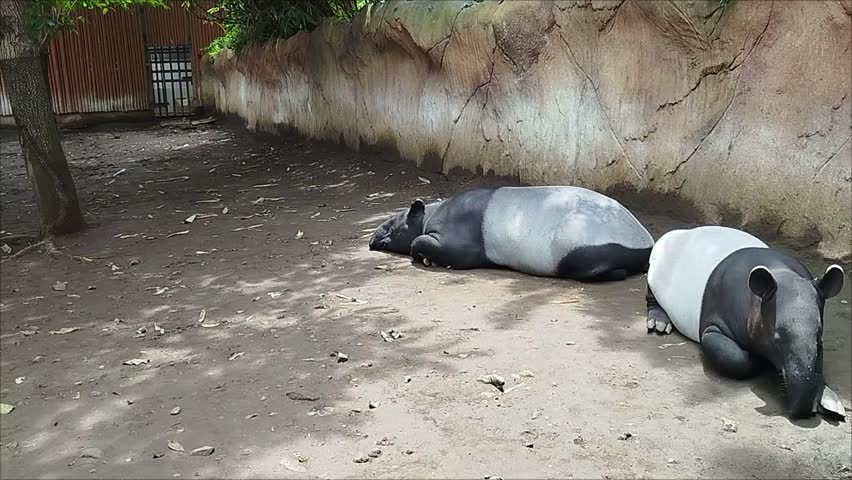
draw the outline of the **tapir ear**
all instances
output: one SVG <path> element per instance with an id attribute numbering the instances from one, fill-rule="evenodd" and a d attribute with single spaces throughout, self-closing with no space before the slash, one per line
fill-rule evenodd
<path id="1" fill-rule="evenodd" d="M 829 299 L 839 294 L 842 289 L 844 282 L 844 274 L 843 270 L 840 266 L 833 264 L 828 267 L 822 277 L 814 281 L 815 285 L 821 292 L 824 299 Z"/>
<path id="2" fill-rule="evenodd" d="M 775 280 L 768 268 L 762 265 L 758 265 L 752 269 L 749 275 L 749 288 L 754 294 L 764 299 L 770 297 L 775 291 L 777 287 Z"/>
<path id="3" fill-rule="evenodd" d="M 425 203 L 420 199 L 416 199 L 412 204 L 409 210 L 408 215 L 409 218 L 413 218 L 419 215 L 423 215 L 425 212 Z"/>

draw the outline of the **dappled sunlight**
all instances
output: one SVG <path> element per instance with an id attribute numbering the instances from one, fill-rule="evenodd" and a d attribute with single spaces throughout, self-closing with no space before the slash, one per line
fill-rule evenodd
<path id="1" fill-rule="evenodd" d="M 369 251 L 366 239 L 376 225 L 414 199 L 436 197 L 463 188 L 442 179 L 424 186 L 409 165 L 405 179 L 395 163 L 379 164 L 362 155 L 341 155 L 334 147 L 306 142 L 274 147 L 248 135 L 224 144 L 212 140 L 243 134 L 222 131 L 165 133 L 155 129 L 147 141 L 205 136 L 203 145 L 182 138 L 174 143 L 188 146 L 143 162 L 162 179 L 189 177 L 138 189 L 153 177 L 142 168 L 129 168 L 121 175 L 81 176 L 80 190 L 97 210 L 99 224 L 81 235 L 56 241 L 70 255 L 103 254 L 89 264 L 62 257 L 46 261 L 37 255 L 4 265 L 2 320 L 2 400 L 17 407 L 2 423 L 3 442 L 18 441 L 19 447 L 0 448 L 5 476 L 147 478 L 368 477 L 383 477 L 439 471 L 441 461 L 467 466 L 474 442 L 507 453 L 495 463 L 540 455 L 560 456 L 565 447 L 578 451 L 571 428 L 600 443 L 625 422 L 641 426 L 657 391 L 642 390 L 656 376 L 678 375 L 684 392 L 671 385 L 662 404 L 673 410 L 698 390 L 684 378 L 700 366 L 678 374 L 679 362 L 694 362 L 695 352 L 684 346 L 656 348 L 679 340 L 644 337 L 643 296 L 641 277 L 616 285 L 589 285 L 498 270 L 454 271 L 413 265 L 409 257 Z M 188 232 L 149 240 L 114 237 L 115 232 Z M 729 397 L 727 384 L 713 385 L 713 391 L 740 406 L 751 401 L 747 390 Z M 490 373 L 506 377 L 505 393 L 475 380 Z M 539 436 L 534 450 L 523 447 L 517 433 L 528 430 Z M 205 444 L 216 448 L 209 457 L 191 457 L 188 452 Z M 352 461 L 380 447 L 382 456 L 359 465 Z M 101 449 L 101 460 L 79 458 L 83 448 Z M 593 422 L 602 407 L 610 419 L 603 431 Z M 70 282 L 65 293 L 51 289 L 56 278 Z M 186 452 L 169 450 L 169 441 L 179 442 Z M 30 323 L 38 327 L 38 334 L 22 335 Z M 50 269 L 47 279 L 33 276 L 38 269 Z M 184 223 L 193 212 L 208 216 Z M 121 206 L 107 195 L 121 194 Z M 64 327 L 77 331 L 51 335 Z"/>

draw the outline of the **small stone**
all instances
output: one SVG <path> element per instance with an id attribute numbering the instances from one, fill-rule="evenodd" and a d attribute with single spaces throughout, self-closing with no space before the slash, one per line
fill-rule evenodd
<path id="1" fill-rule="evenodd" d="M 410 383 L 412 381 L 412 377 L 410 376 L 406 376 L 404 380 L 406 384 L 407 383 Z"/>
<path id="2" fill-rule="evenodd" d="M 382 451 L 379 449 L 373 449 L 366 455 L 371 458 L 378 458 L 382 455 Z"/>
<path id="3" fill-rule="evenodd" d="M 733 433 L 737 433 L 738 429 L 738 425 L 736 423 L 731 420 L 725 419 L 723 419 L 723 430 L 727 432 Z"/>
<path id="4" fill-rule="evenodd" d="M 153 458 L 156 459 L 162 458 L 164 456 L 164 452 L 163 452 L 160 451 L 153 454 Z"/>
<path id="5" fill-rule="evenodd" d="M 67 287 L 67 282 L 62 282 L 58 281 L 53 284 L 52 288 L 57 291 L 65 291 Z"/>
<path id="6" fill-rule="evenodd" d="M 180 406 L 177 406 L 170 410 L 170 415 L 179 415 L 181 412 L 182 411 Z"/>
<path id="7" fill-rule="evenodd" d="M 103 450 L 96 448 L 87 448 L 83 450 L 80 456 L 82 458 L 86 458 L 99 459 L 103 457 Z"/>
<path id="8" fill-rule="evenodd" d="M 11 413 L 15 408 L 15 406 L 10 404 L 0 403 L 0 414 L 4 414 L 3 415 Z"/>
<path id="9" fill-rule="evenodd" d="M 524 442 L 524 447 L 531 449 L 534 448 L 534 442 L 526 442 L 525 444 Z"/>
<path id="10" fill-rule="evenodd" d="M 623 441 L 626 440 L 627 440 L 633 437 L 633 434 L 629 432 L 625 432 L 625 433 L 619 436 L 618 439 Z"/>
<path id="11" fill-rule="evenodd" d="M 374 409 L 378 408 L 381 404 L 381 402 L 379 401 L 370 401 L 368 404 L 368 408 L 370 409 Z"/>
<path id="12" fill-rule="evenodd" d="M 415 453 L 416 452 L 412 449 L 406 449 L 404 453 L 408 455 L 411 455 Z"/>

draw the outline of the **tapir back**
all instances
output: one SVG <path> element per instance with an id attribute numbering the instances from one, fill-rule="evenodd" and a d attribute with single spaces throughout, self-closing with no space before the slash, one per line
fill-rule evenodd
<path id="1" fill-rule="evenodd" d="M 653 246 L 653 238 L 632 214 L 617 201 L 599 193 L 579 187 L 556 186 L 552 187 L 504 187 L 496 189 L 487 207 L 483 221 L 483 238 L 486 256 L 494 263 L 517 270 L 545 276 L 554 275 L 562 259 L 578 248 L 614 244 L 633 249 L 647 249 Z"/>

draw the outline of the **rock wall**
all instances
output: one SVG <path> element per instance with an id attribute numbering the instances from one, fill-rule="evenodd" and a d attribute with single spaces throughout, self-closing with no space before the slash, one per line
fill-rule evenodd
<path id="1" fill-rule="evenodd" d="M 822 254 L 849 259 L 852 212 L 852 95 L 851 88 L 852 1 L 733 1 L 724 9 L 714 0 L 679 1 L 618 1 L 393 1 L 365 8 L 351 23 L 327 22 L 313 32 L 243 50 L 237 57 L 227 52 L 202 62 L 201 90 L 204 103 L 222 112 L 240 115 L 252 129 L 291 128 L 307 136 L 343 142 L 355 149 L 371 146 L 388 147 L 422 166 L 446 172 L 455 167 L 514 176 L 532 184 L 576 184 L 603 191 L 627 189 L 676 197 L 693 205 L 706 221 L 758 228 L 819 245 Z"/>

